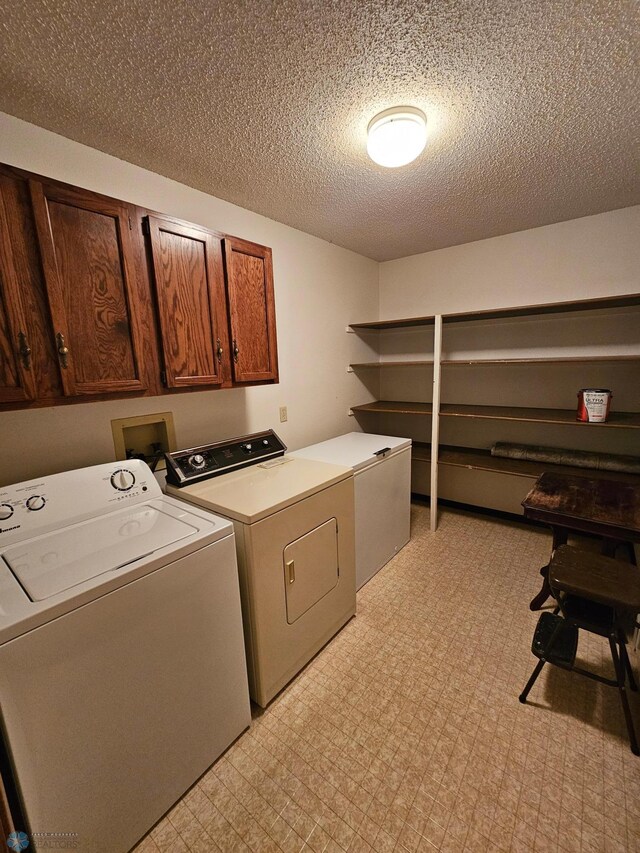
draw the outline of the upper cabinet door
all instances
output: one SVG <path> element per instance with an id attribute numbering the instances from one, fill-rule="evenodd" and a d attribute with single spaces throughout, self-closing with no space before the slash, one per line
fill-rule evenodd
<path id="1" fill-rule="evenodd" d="M 30 181 L 30 190 L 48 300 L 50 308 L 64 394 L 75 395 L 145 390 L 141 361 L 143 333 L 138 320 L 136 276 L 138 272 L 131 240 L 131 232 L 135 209 L 125 203 L 77 190 L 37 181 Z"/>
<path id="2" fill-rule="evenodd" d="M 224 240 L 230 320 L 233 377 L 236 382 L 257 382 L 278 379 L 278 366 L 273 278 L 271 249 L 235 238 L 229 237 Z"/>
<path id="3" fill-rule="evenodd" d="M 27 325 L 14 263 L 13 251 L 11 246 L 9 225 L 2 192 L 4 177 L 0 175 L 0 402 L 14 402 L 34 399 L 36 395 L 36 385 Z"/>
<path id="4" fill-rule="evenodd" d="M 167 387 L 186 387 L 200 385 L 222 384 L 224 377 L 224 363 L 228 364 L 228 336 L 226 326 L 222 244 L 220 235 L 164 217 L 150 215 L 148 219 L 151 250 L 161 332 L 161 344 L 164 360 L 165 380 Z"/>

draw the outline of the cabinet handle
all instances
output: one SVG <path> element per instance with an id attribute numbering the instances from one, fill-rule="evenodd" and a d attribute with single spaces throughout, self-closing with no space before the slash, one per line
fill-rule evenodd
<path id="1" fill-rule="evenodd" d="M 18 352 L 23 364 L 24 368 L 28 370 L 31 368 L 31 355 L 32 351 L 30 347 L 25 333 L 21 331 L 18 334 Z"/>
<path id="2" fill-rule="evenodd" d="M 217 343 L 216 353 L 218 362 L 221 363 L 223 354 L 223 349 L 221 344 L 221 340 L 218 338 L 216 343 Z"/>
<path id="3" fill-rule="evenodd" d="M 234 338 L 233 343 L 233 353 L 234 361 L 237 365 L 238 361 L 239 351 L 236 340 Z"/>
<path id="4" fill-rule="evenodd" d="M 288 583 L 292 585 L 295 581 L 295 562 L 296 561 L 292 560 L 288 562 L 287 561 L 286 566 L 288 574 Z"/>
<path id="5" fill-rule="evenodd" d="M 63 334 L 59 332 L 56 336 L 57 346 L 60 361 L 62 368 L 67 368 L 68 364 L 68 358 L 69 350 L 65 343 L 65 339 Z"/>

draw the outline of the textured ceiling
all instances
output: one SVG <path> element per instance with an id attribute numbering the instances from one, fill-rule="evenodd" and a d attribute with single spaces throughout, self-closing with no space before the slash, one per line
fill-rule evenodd
<path id="1" fill-rule="evenodd" d="M 0 0 L 0 109 L 58 133 L 379 260 L 408 255 L 638 203 L 638 52 L 634 45 L 640 7 L 632 0 L 436 0 L 432 2 L 341 0 L 220 0 L 113 0 Z M 425 152 L 411 165 L 388 171 L 367 159 L 366 126 L 376 112 L 397 104 L 414 105 L 427 113 L 430 136 Z"/>

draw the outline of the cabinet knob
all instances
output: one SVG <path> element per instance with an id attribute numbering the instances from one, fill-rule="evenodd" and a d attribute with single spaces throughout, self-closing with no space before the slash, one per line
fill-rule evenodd
<path id="1" fill-rule="evenodd" d="M 56 336 L 57 346 L 60 361 L 62 368 L 67 368 L 68 364 L 68 358 L 69 350 L 65 343 L 65 339 L 63 334 L 59 332 Z"/>
<path id="2" fill-rule="evenodd" d="M 31 368 L 31 355 L 32 351 L 30 347 L 25 333 L 21 331 L 18 334 L 18 352 L 23 364 L 24 368 L 28 370 Z"/>
<path id="3" fill-rule="evenodd" d="M 218 362 L 221 363 L 223 354 L 223 349 L 222 347 L 220 338 L 218 338 L 216 342 L 217 345 L 216 352 Z"/>
<path id="4" fill-rule="evenodd" d="M 236 340 L 234 338 L 233 343 L 233 355 L 234 361 L 237 365 L 238 362 L 239 350 Z"/>

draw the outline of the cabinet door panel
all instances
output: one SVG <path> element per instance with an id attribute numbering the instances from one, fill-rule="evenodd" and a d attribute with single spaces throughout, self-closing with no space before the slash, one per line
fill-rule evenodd
<path id="1" fill-rule="evenodd" d="M 137 321 L 133 282 L 136 271 L 130 239 L 132 212 L 126 204 L 83 193 L 31 182 L 31 194 L 47 292 L 58 349 L 64 394 L 72 395 L 144 390 L 139 360 L 142 336 Z"/>
<path id="2" fill-rule="evenodd" d="M 226 238 L 224 242 L 227 271 L 227 282 L 233 357 L 233 375 L 236 382 L 252 382 L 278 379 L 277 345 L 271 249 L 234 238 Z"/>
<path id="3" fill-rule="evenodd" d="M 51 322 L 50 311 L 42 271 L 41 259 L 37 240 L 28 180 L 22 177 L 2 175 L 0 179 L 9 229 L 14 265 L 23 313 L 28 327 L 28 343 L 32 350 L 31 363 L 35 379 L 36 397 L 40 400 L 62 396 L 61 378 Z"/>
<path id="4" fill-rule="evenodd" d="M 18 281 L 16 276 L 13 253 L 9 233 L 9 225 L 2 193 L 4 178 L 0 182 L 0 402 L 9 402 L 34 399 L 36 395 L 35 379 L 32 364 L 32 355 L 30 351 L 28 334 Z"/>
<path id="5" fill-rule="evenodd" d="M 220 236 L 213 233 L 157 216 L 148 216 L 149 231 L 159 314 L 166 383 L 168 387 L 187 387 L 196 385 L 221 384 L 224 379 L 224 359 L 228 359 L 228 340 L 225 322 L 224 295 L 224 276 Z"/>

